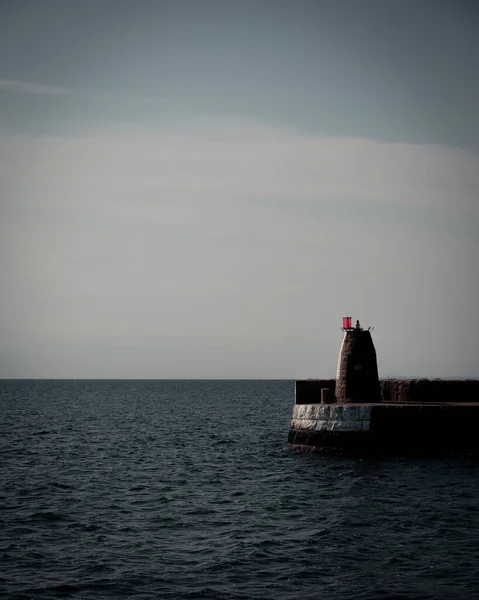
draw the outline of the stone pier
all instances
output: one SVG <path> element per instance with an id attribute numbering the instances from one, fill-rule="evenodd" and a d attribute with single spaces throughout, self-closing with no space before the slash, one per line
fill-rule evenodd
<path id="1" fill-rule="evenodd" d="M 413 455 L 434 456 L 455 453 L 479 454 L 479 381 L 475 380 L 379 379 L 376 354 L 370 331 L 361 329 L 358 320 L 356 326 L 345 329 L 338 360 L 337 379 L 310 379 L 296 381 L 295 400 L 287 445 L 293 450 L 333 453 Z"/>

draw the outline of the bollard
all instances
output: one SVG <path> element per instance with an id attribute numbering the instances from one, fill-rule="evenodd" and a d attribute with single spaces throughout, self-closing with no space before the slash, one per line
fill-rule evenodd
<path id="1" fill-rule="evenodd" d="M 335 399 L 331 389 L 329 388 L 322 388 L 321 391 L 321 403 L 324 404 L 329 404 L 334 403 Z"/>

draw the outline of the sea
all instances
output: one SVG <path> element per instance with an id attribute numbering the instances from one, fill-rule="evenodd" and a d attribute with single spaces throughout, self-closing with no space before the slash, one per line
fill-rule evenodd
<path id="1" fill-rule="evenodd" d="M 466 457 L 432 459 L 326 457 L 312 453 L 294 453 L 287 450 L 287 438 L 294 398 L 294 382 L 259 380 L 4 380 L 0 382 L 0 597 L 15 599 L 99 599 L 360 600 L 479 599 L 479 461 Z"/>

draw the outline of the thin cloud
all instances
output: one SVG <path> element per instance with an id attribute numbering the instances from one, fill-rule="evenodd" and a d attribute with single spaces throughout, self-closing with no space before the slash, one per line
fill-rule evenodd
<path id="1" fill-rule="evenodd" d="M 183 123 L 180 130 L 136 132 L 58 137 L 0 136 L 0 245 L 0 267 L 6 292 L 0 299 L 0 353 L 19 358 L 3 364 L 1 374 L 26 376 L 193 377 L 268 374 L 272 376 L 310 376 L 334 373 L 337 341 L 330 324 L 351 311 L 375 327 L 382 372 L 419 373 L 430 376 L 464 376 L 477 374 L 478 339 L 469 333 L 477 326 L 478 281 L 475 275 L 478 170 L 477 155 L 445 146 L 386 144 L 363 139 L 314 137 L 222 120 L 202 128 Z M 212 351 L 211 346 L 228 348 L 224 355 Z M 358 217 L 363 210 L 372 215 L 374 219 Z"/>
<path id="2" fill-rule="evenodd" d="M 78 205 L 86 209 L 92 204 L 96 212 L 113 197 L 117 211 L 122 198 L 136 197 L 134 205 L 126 200 L 125 210 L 139 216 L 141 203 L 146 202 L 146 212 L 150 211 L 150 198 L 194 197 L 194 202 L 215 199 L 256 198 L 265 203 L 280 205 L 290 203 L 292 207 L 339 202 L 375 203 L 379 207 L 407 207 L 423 211 L 427 209 L 460 216 L 478 217 L 477 190 L 479 186 L 479 160 L 473 153 L 445 146 L 380 143 L 365 139 L 314 137 L 259 128 L 256 132 L 252 127 L 248 135 L 222 123 L 218 128 L 174 132 L 96 134 L 70 138 L 30 138 L 0 137 L 1 175 L 5 181 L 39 190 L 52 184 L 75 190 L 81 195 Z M 68 204 L 63 195 L 48 194 L 48 203 Z"/>
<path id="3" fill-rule="evenodd" d="M 70 88 L 58 86 L 53 86 L 21 81 L 0 79 L 0 90 L 17 93 L 24 93 L 38 95 L 74 95 L 75 91 Z"/>
<path id="4" fill-rule="evenodd" d="M 118 92 L 88 91 L 62 86 L 55 86 L 26 81 L 0 79 L 0 91 L 25 94 L 47 96 L 62 96 L 85 100 L 122 101 L 140 103 L 146 104 L 161 101 L 161 98 L 154 97 L 137 94 L 133 94 Z"/>

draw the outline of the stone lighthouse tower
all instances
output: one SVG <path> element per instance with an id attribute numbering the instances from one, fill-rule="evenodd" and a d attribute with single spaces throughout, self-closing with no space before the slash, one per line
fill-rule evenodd
<path id="1" fill-rule="evenodd" d="M 343 329 L 344 335 L 339 354 L 336 384 L 336 402 L 341 403 L 372 403 L 381 401 L 381 397 L 376 353 L 370 330 L 365 330 L 360 326 L 359 319 L 352 327 L 351 317 L 343 317 Z"/>

